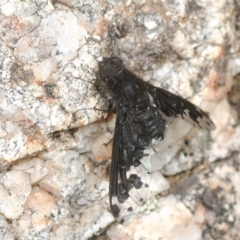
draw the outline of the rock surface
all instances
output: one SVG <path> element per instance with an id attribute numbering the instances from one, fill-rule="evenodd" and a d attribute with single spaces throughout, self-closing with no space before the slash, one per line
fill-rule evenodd
<path id="1" fill-rule="evenodd" d="M 184 239 L 188 240 L 211 239 L 239 239 L 240 205 L 239 176 L 240 164 L 240 97 L 240 6 L 238 1 L 231 0 L 171 1 L 137 0 L 117 1 L 113 0 L 103 1 L 29 1 L 1 0 L 0 5 L 0 169 L 0 239 L 89 239 L 100 234 L 99 239 Z M 133 223 L 126 227 L 116 224 L 109 210 L 108 195 L 109 171 L 115 116 L 96 109 L 108 109 L 109 99 L 97 90 L 95 83 L 97 78 L 98 62 L 103 56 L 120 56 L 129 68 L 145 80 L 188 99 L 209 113 L 216 126 L 216 130 L 210 133 L 193 129 L 182 120 L 174 121 L 169 125 L 165 142 L 151 147 L 153 170 L 149 198 L 138 217 Z"/>

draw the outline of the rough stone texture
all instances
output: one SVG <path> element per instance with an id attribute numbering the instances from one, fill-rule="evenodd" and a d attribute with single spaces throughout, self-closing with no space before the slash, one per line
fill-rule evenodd
<path id="1" fill-rule="evenodd" d="M 152 0 L 102 1 L 29 1 L 1 0 L 0 5 L 0 162 L 1 169 L 0 182 L 1 193 L 0 200 L 0 239 L 87 239 L 102 234 L 99 239 L 218 239 L 239 239 L 240 201 L 239 183 L 240 163 L 240 103 L 240 6 L 237 0 L 215 0 L 156 1 Z M 108 195 L 109 167 L 111 152 L 115 115 L 92 109 L 108 109 L 108 96 L 97 90 L 95 83 L 97 78 L 97 62 L 102 56 L 121 56 L 129 68 L 145 80 L 178 94 L 192 101 L 210 114 L 217 127 L 215 131 L 210 133 L 192 129 L 183 120 L 174 121 L 169 125 L 165 142 L 151 147 L 153 170 L 148 202 L 143 206 L 141 215 L 129 226 L 123 227 L 115 223 L 106 229 L 114 220 L 109 210 Z"/>
<path id="2" fill-rule="evenodd" d="M 239 162 L 240 158 L 239 155 L 226 162 L 214 163 L 211 168 L 206 165 L 196 169 L 190 174 L 186 174 L 181 180 L 174 184 L 170 195 L 159 198 L 155 202 L 154 208 L 150 211 L 146 211 L 135 221 L 127 228 L 114 223 L 107 232 L 107 236 L 111 239 L 178 239 L 191 239 L 195 240 L 204 239 L 239 239 L 239 209 L 240 205 L 239 200 Z"/>

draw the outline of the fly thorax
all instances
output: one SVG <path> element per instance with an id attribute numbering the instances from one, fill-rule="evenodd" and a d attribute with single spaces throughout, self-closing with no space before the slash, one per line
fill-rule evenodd
<path id="1" fill-rule="evenodd" d="M 129 102 L 129 105 L 133 104 L 137 104 L 141 102 L 145 95 L 145 91 L 137 84 L 130 81 L 123 81 L 122 84 L 122 89 L 124 94 L 126 98 Z"/>

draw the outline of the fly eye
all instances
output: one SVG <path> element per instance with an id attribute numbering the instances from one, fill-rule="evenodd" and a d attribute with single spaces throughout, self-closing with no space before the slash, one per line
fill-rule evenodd
<path id="1" fill-rule="evenodd" d="M 117 66 L 122 66 L 123 62 L 120 58 L 117 57 L 113 57 L 109 59 L 109 63 L 110 62 Z"/>
<path id="2" fill-rule="evenodd" d="M 108 64 L 104 65 L 106 66 L 102 66 L 100 72 L 102 77 L 104 78 L 108 78 L 112 76 L 116 73 L 116 69 L 115 66 Z"/>
<path id="3" fill-rule="evenodd" d="M 113 58 L 109 58 L 101 68 L 100 71 L 101 77 L 105 79 L 106 80 L 116 76 L 118 73 L 122 71 L 123 67 L 123 62 L 120 58 L 114 57 Z"/>

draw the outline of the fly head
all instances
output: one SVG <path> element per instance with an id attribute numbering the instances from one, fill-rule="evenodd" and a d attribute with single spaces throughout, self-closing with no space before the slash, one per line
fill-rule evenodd
<path id="1" fill-rule="evenodd" d="M 104 59 L 100 64 L 100 75 L 102 79 L 106 82 L 106 84 L 111 86 L 112 85 L 115 78 L 121 74 L 124 68 L 123 62 L 120 58 L 116 57 L 111 57 L 113 58 L 104 58 Z"/>

